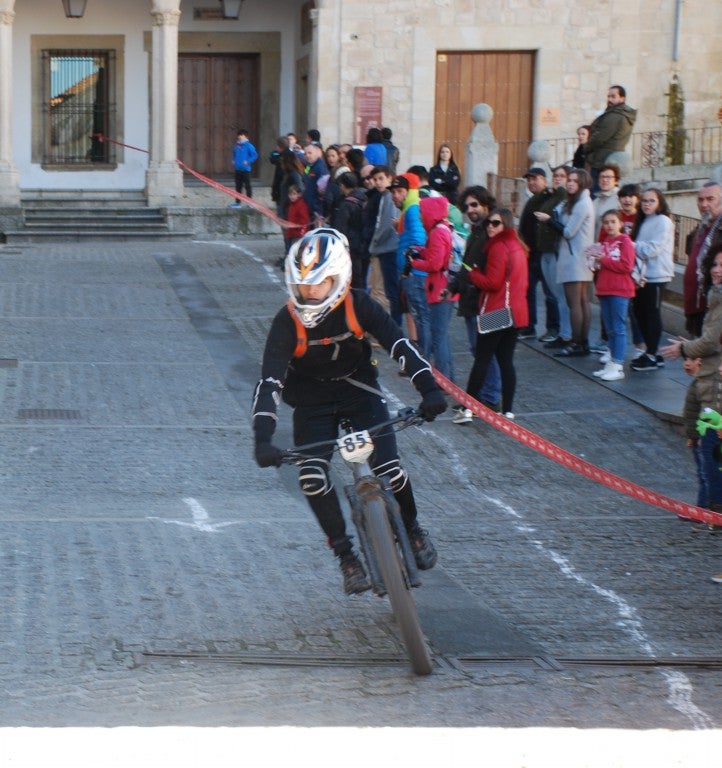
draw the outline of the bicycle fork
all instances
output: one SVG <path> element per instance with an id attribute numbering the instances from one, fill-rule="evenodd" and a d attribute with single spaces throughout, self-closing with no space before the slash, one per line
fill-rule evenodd
<path id="1" fill-rule="evenodd" d="M 370 475 L 359 476 L 354 484 L 345 486 L 344 490 L 351 508 L 351 516 L 359 538 L 359 544 L 364 557 L 374 593 L 381 597 L 387 593 L 374 552 L 374 547 L 370 541 L 365 522 L 364 507 L 367 499 L 372 496 L 380 496 L 385 508 L 400 553 L 403 566 L 404 577 L 408 587 L 420 587 L 421 582 L 399 506 L 389 486 L 380 479 Z"/>

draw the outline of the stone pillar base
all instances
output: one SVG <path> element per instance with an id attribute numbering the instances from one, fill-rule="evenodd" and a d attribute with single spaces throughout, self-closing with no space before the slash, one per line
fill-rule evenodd
<path id="1" fill-rule="evenodd" d="M 6 163 L 0 163 L 0 207 L 6 207 L 11 208 L 16 207 L 20 207 L 20 198 L 19 173 L 15 167 Z"/>
<path id="2" fill-rule="evenodd" d="M 493 116 L 493 109 L 485 103 L 474 105 L 471 114 L 472 119 L 475 124 L 465 150 L 465 186 L 476 185 L 487 186 L 489 173 L 498 174 L 498 144 L 489 125 Z"/>
<path id="3" fill-rule="evenodd" d="M 151 163 L 146 174 L 146 194 L 149 206 L 161 206 L 178 204 L 184 193 L 183 174 L 176 162 L 171 163 Z"/>

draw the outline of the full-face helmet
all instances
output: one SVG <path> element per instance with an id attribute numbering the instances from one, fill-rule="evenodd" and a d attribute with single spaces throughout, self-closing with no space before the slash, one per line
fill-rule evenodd
<path id="1" fill-rule="evenodd" d="M 349 290 L 352 272 L 348 241 L 342 233 L 332 228 L 318 228 L 305 235 L 291 247 L 285 262 L 285 281 L 296 314 L 303 325 L 308 328 L 313 328 L 323 321 L 333 309 L 343 301 Z M 333 278 L 333 284 L 327 296 L 319 302 L 304 302 L 298 289 L 298 285 L 317 285 L 329 277 Z"/>

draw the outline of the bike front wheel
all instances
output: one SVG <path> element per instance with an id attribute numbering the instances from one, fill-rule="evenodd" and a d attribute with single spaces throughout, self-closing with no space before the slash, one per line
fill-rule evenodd
<path id="1" fill-rule="evenodd" d="M 398 550 L 388 517 L 386 503 L 381 494 L 369 494 L 365 500 L 364 506 L 366 527 L 393 611 L 414 672 L 418 675 L 429 675 L 432 671 L 432 662 L 428 647 L 422 631 L 413 597 L 405 576 L 400 554 Z"/>

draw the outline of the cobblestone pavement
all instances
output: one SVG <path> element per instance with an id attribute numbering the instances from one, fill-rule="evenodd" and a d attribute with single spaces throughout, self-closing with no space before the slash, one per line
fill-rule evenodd
<path id="1" fill-rule="evenodd" d="M 458 427 L 448 417 L 400 436 L 401 453 L 414 481 L 422 518 L 441 550 L 439 563 L 415 598 L 438 665 L 434 675 L 420 680 L 410 673 L 386 602 L 367 596 L 348 600 L 341 592 L 339 573 L 299 493 L 293 469 L 259 471 L 252 460 L 249 404 L 268 325 L 283 300 L 281 273 L 274 268 L 278 241 L 62 244 L 52 246 L 0 247 L 0 593 L 6 616 L 0 631 L 0 724 L 4 726 L 371 726 L 555 728 L 719 729 L 722 719 L 721 588 L 708 580 L 722 565 L 722 539 L 575 475 L 480 422 Z M 521 344 L 516 355 L 519 384 L 515 407 L 518 423 L 586 459 L 657 491 L 687 500 L 695 500 L 694 466 L 678 431 L 631 402 Z M 378 359 L 392 404 L 417 402 L 418 397 L 383 355 Z M 463 385 L 470 362 L 460 321 L 454 319 L 456 377 Z M 287 410 L 277 443 L 290 443 Z"/>

